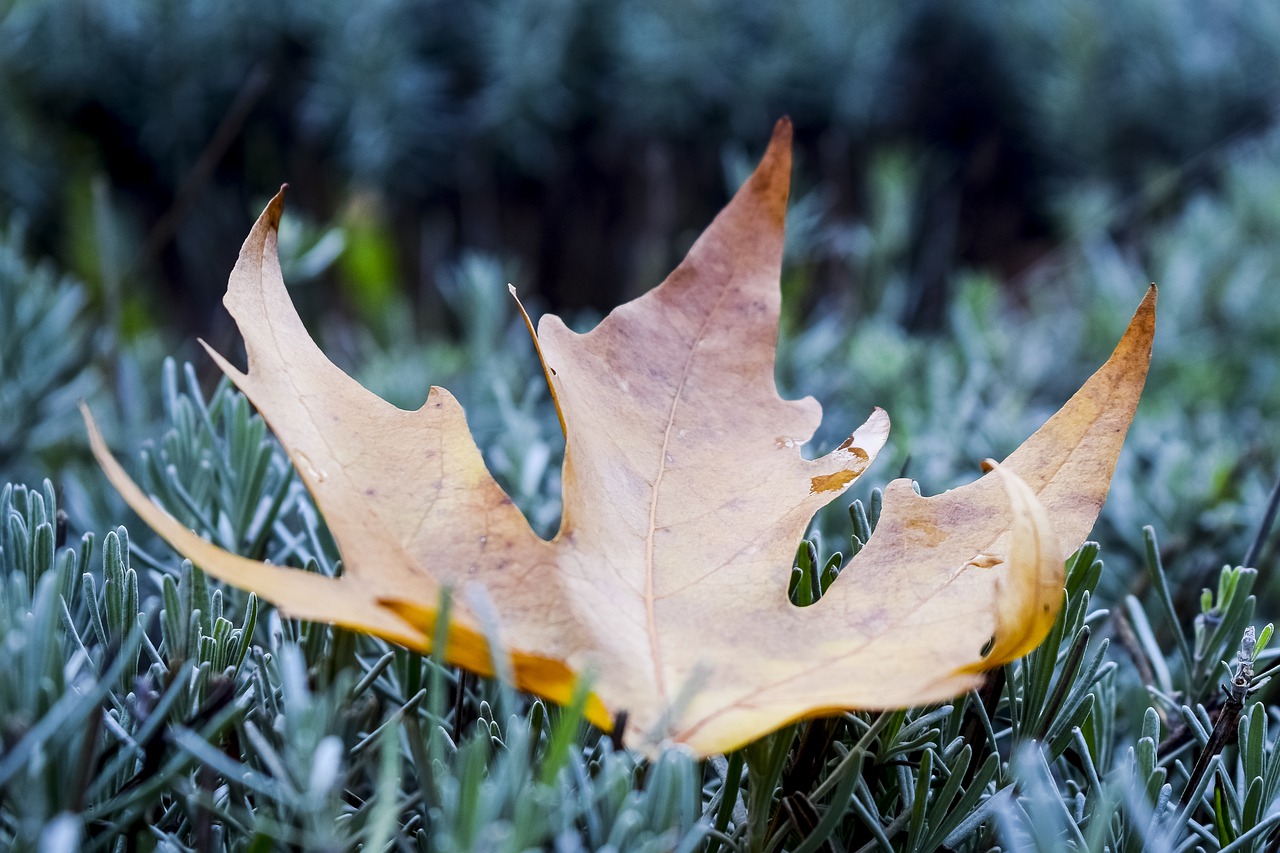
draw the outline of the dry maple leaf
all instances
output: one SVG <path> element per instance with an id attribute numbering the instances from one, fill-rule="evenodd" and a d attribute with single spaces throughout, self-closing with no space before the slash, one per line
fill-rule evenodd
<path id="1" fill-rule="evenodd" d="M 728 750 L 798 718 L 834 709 L 898 707 L 948 699 L 976 685 L 982 671 L 1020 657 L 1044 638 L 1061 603 L 1063 559 L 1083 541 L 1096 518 L 1144 381 L 1154 326 L 1154 291 L 1148 294 L 1112 358 L 1045 426 L 998 468 L 974 483 L 935 497 L 918 497 L 905 480 L 889 484 L 876 534 L 819 601 L 803 609 L 788 602 L 787 590 L 794 551 L 813 515 L 863 472 L 886 440 L 889 419 L 879 410 L 833 453 L 812 462 L 800 454 L 822 416 L 815 400 L 783 401 L 773 384 L 784 217 L 789 188 L 791 128 L 784 119 L 754 174 L 660 287 L 615 310 L 588 334 L 574 334 L 554 315 L 542 318 L 535 339 L 566 431 L 562 528 L 552 541 L 540 539 L 486 470 L 455 397 L 435 387 L 419 411 L 399 410 L 367 391 L 327 360 L 299 321 L 282 280 L 275 247 L 282 198 L 273 199 L 245 241 L 224 301 L 246 340 L 248 374 L 209 351 L 269 422 L 328 521 L 346 564 L 340 579 L 244 560 L 199 538 L 149 500 L 113 460 L 90 423 L 95 450 L 109 477 L 137 512 L 177 549 L 217 578 L 255 591 L 295 617 L 335 622 L 423 650 L 429 646 L 442 585 L 457 591 L 446 657 L 459 665 L 490 673 L 493 623 L 521 687 L 563 702 L 579 673 L 593 673 L 591 719 L 608 726 L 611 714 L 625 710 L 642 745 L 672 739 L 704 755 Z"/>

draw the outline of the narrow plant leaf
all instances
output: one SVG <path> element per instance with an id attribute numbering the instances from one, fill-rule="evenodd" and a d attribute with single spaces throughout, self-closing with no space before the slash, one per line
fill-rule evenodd
<path id="1" fill-rule="evenodd" d="M 789 604 L 787 592 L 792 556 L 812 516 L 864 472 L 888 437 L 888 417 L 879 409 L 835 451 L 814 461 L 800 454 L 822 417 L 815 400 L 782 401 L 773 382 L 784 220 L 789 187 L 791 128 L 783 120 L 757 170 L 662 286 L 615 310 L 590 332 L 577 335 L 554 316 L 543 317 L 534 338 L 566 433 L 563 527 L 551 542 L 540 539 L 486 470 L 457 400 L 438 387 L 416 412 L 397 409 L 356 384 L 324 356 L 303 327 L 285 289 L 275 251 L 282 197 L 273 199 L 244 244 L 224 301 L 246 339 L 247 373 L 209 351 L 269 422 L 325 516 L 348 568 L 339 580 L 243 560 L 204 542 L 149 501 L 110 457 L 91 423 L 94 448 L 112 482 L 159 534 L 214 576 L 255 591 L 295 616 L 341 623 L 423 650 L 429 646 L 442 586 L 456 591 L 447 659 L 486 674 L 494 669 L 485 629 L 493 613 L 518 686 L 561 702 L 569 700 L 577 674 L 591 672 L 595 694 L 587 713 L 601 725 L 626 710 L 629 744 L 683 741 L 701 755 L 729 750 L 795 719 L 837 709 L 897 707 L 945 699 L 974 687 L 981 671 L 1023 655 L 1043 639 L 1060 604 L 1064 558 L 1086 537 L 1107 492 L 1114 465 L 1144 382 L 1154 327 L 1154 291 L 1149 293 L 1112 358 L 1048 423 L 1002 464 L 974 483 L 935 497 L 919 497 L 905 480 L 888 485 L 877 531 L 821 599 L 805 609 Z"/>

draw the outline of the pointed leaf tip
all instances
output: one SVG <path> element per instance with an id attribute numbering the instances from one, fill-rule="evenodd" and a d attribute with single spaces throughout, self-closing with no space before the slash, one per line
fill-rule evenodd
<path id="1" fill-rule="evenodd" d="M 768 146 L 760 162 L 744 187 L 753 189 L 764 197 L 771 221 L 780 227 L 785 220 L 786 207 L 789 199 L 792 165 L 793 128 L 789 118 L 783 117 L 776 123 Z"/>
<path id="2" fill-rule="evenodd" d="M 281 218 L 282 218 L 284 196 L 289 184 L 283 183 L 280 187 L 276 194 L 272 197 L 263 213 L 263 217 L 268 227 L 274 231 L 278 231 Z"/>
<path id="3" fill-rule="evenodd" d="M 1111 355 L 1058 412 L 1002 463 L 1024 480 L 1048 510 L 1064 552 L 1064 559 L 1087 539 L 1107 495 L 1122 446 L 1139 402 L 1149 369 L 1156 326 L 1157 288 L 1150 286 Z"/>

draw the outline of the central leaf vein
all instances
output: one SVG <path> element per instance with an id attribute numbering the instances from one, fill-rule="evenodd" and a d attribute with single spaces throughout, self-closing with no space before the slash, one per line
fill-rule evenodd
<path id="1" fill-rule="evenodd" d="M 657 512 L 661 487 L 667 468 L 668 452 L 677 412 L 692 366 L 696 349 L 730 290 L 733 276 L 730 275 L 690 343 L 678 383 L 674 391 L 661 446 L 658 457 L 658 469 L 653 483 L 645 543 L 645 600 L 646 620 L 651 656 L 653 662 L 656 688 L 661 701 L 665 706 L 667 691 L 661 646 L 658 638 L 655 609 L 657 597 L 655 589 L 655 537 L 657 526 Z"/>

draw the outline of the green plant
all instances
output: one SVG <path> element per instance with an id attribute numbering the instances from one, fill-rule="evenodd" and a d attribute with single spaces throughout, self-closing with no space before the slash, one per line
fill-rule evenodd
<path id="1" fill-rule="evenodd" d="M 285 155 L 262 140 L 283 125 L 333 157 L 307 158 L 307 183 L 341 198 L 349 176 L 424 200 L 444 172 L 466 180 L 465 245 L 496 244 L 487 214 L 510 172 L 535 181 L 562 174 L 585 115 L 611 132 L 588 175 L 623 156 L 653 188 L 654 208 L 713 206 L 714 187 L 686 205 L 686 163 L 736 151 L 724 138 L 786 110 L 831 134 L 832 147 L 799 170 L 819 181 L 793 216 L 785 285 L 803 308 L 787 319 L 778 374 L 783 387 L 815 389 L 835 424 L 876 403 L 895 412 L 894 443 L 875 479 L 903 470 L 936 491 L 969 476 L 972 459 L 1000 454 L 1068 390 L 1058 380 L 1098 361 L 1142 283 L 1160 282 L 1162 331 L 1150 387 L 1098 531 L 1108 566 L 1089 548 L 1071 562 L 1065 610 L 1047 644 L 973 694 L 943 707 L 843 716 L 784 729 L 745 750 L 698 765 L 672 752 L 651 764 L 617 751 L 569 710 L 545 706 L 377 641 L 290 619 L 178 562 L 141 527 L 124 534 L 96 476 L 68 471 L 56 487 L 0 489 L 0 848 L 56 850 L 333 848 L 456 849 L 523 845 L 555 849 L 916 850 L 1261 850 L 1274 843 L 1278 769 L 1273 688 L 1263 684 L 1277 650 L 1259 651 L 1233 727 L 1220 685 L 1241 674 L 1247 623 L 1275 618 L 1275 542 L 1260 522 L 1277 467 L 1277 319 L 1269 290 L 1280 265 L 1274 134 L 1217 146 L 1222 137 L 1258 126 L 1275 11 L 1259 1 L 1214 10 L 1211 26 L 1190 3 L 1109 6 L 1085 0 L 1004 10 L 1014 23 L 995 37 L 1016 71 L 1042 150 L 1070 154 L 1057 175 L 1090 180 L 1044 189 L 1060 242 L 1037 266 L 1013 279 L 977 269 L 954 274 L 939 336 L 903 331 L 930 177 L 923 142 L 894 135 L 895 75 L 910 8 L 866 7 L 855 25 L 868 50 L 849 54 L 842 26 L 787 32 L 768 60 L 726 81 L 718 58 L 747 56 L 773 28 L 713 2 L 678 21 L 694 50 L 655 54 L 640 36 L 676 19 L 641 5 L 549 4 L 541 50 L 501 51 L 519 28 L 500 4 L 476 20 L 442 11 L 431 34 L 406 27 L 384 56 L 360 56 L 347 13 L 310 3 L 273 7 L 263 29 L 239 27 L 259 6 L 225 3 L 222 18 L 197 3 L 180 13 L 100 2 L 76 20 L 51 3 L 4 12 L 0 204 L 32 213 L 37 246 L 97 283 L 109 261 L 86 249 L 100 220 L 87 214 L 90 176 L 136 174 L 109 152 L 84 160 L 85 136 L 138 113 L 176 117 L 145 145 L 165 209 L 261 56 L 259 38 L 306 46 L 314 88 L 270 95 L 249 119 L 256 174 L 202 196 L 177 252 L 194 269 L 238 239 L 249 193 L 275 189 Z M 123 412 L 115 442 L 125 453 L 149 437 L 146 486 L 200 531 L 239 552 L 338 573 L 337 553 L 282 453 L 230 387 L 203 393 L 196 370 L 137 368 L 95 355 L 107 332 L 86 318 L 87 289 L 27 260 L 16 228 L 0 249 L 0 480 L 37 482 L 80 441 L 69 407 L 110 380 Z M 551 406 L 536 377 L 498 355 L 523 340 L 502 285 L 521 276 L 479 256 L 459 263 L 451 296 L 424 295 L 416 319 L 454 330 L 445 345 L 423 346 L 399 301 L 369 309 L 367 336 L 324 317 L 325 347 L 368 369 L 359 378 L 404 406 L 419 406 L 431 380 L 458 388 L 490 466 L 543 531 L 555 526 L 559 446 Z M 819 597 L 877 522 L 878 493 L 866 490 L 851 514 L 831 512 L 799 551 L 791 592 L 798 602 Z M 421 235 L 429 278 L 440 255 L 438 210 L 425 203 L 395 228 Z M 145 205 L 120 192 L 120 261 L 144 246 Z M 396 173 L 405 163 L 437 162 L 438 146 L 479 153 L 457 171 Z M 569 58 L 572 84 L 558 90 L 521 89 L 529 64 L 560 70 Z M 657 237 L 627 248 L 639 283 L 667 244 Z M 842 176 L 864 139 L 875 139 L 863 179 Z M 448 93 L 395 81 L 475 81 Z M 307 236 L 294 257 L 330 267 Z M 176 67 L 184 96 L 157 103 Z M 100 86 L 100 110 L 66 95 Z M 382 8 L 363 22 L 369 32 L 399 13 Z M 517 205 L 515 233 L 527 236 L 531 209 Z M 344 125 L 358 99 L 373 122 Z M 670 80 L 694 95 L 668 104 Z M 164 399 L 164 424 L 153 422 L 151 399 Z M 79 116 L 70 130 L 46 105 Z M 555 277 L 526 252 L 529 273 Z M 818 434 L 819 453 L 844 438 Z M 233 145 L 223 176 L 242 163 Z"/>
<path id="2" fill-rule="evenodd" d="M 55 467 L 65 462 L 70 448 L 84 445 L 72 418 L 76 400 L 96 394 L 103 382 L 91 362 L 106 341 L 106 333 L 88 316 L 88 293 L 81 283 L 57 273 L 50 263 L 34 265 L 25 258 L 25 231 L 15 221 L 0 236 L 0 408 L 5 414 L 0 420 L 0 480 L 15 479 L 42 466 Z"/>
<path id="3" fill-rule="evenodd" d="M 1064 608 L 1047 642 L 1028 658 L 993 675 L 985 688 L 946 706 L 875 714 L 849 714 L 787 727 L 736 753 L 698 765 L 676 751 L 642 763 L 583 725 L 580 705 L 552 708 L 416 655 L 335 628 L 285 619 L 250 596 L 209 583 L 198 570 L 152 554 L 141 573 L 130 558 L 144 556 L 121 528 L 105 536 L 100 570 L 92 535 L 59 549 L 55 496 L 48 485 L 41 492 L 10 486 L 0 495 L 2 588 L 0 641 L 9 659 L 0 673 L 0 838 L 14 849 L 114 849 L 123 838 L 216 850 L 270 843 L 328 850 L 390 845 L 395 849 L 556 849 L 817 850 L 834 841 L 851 850 L 985 849 L 994 843 L 1024 849 L 1176 849 L 1191 840 L 1233 850 L 1257 849 L 1276 823 L 1268 808 L 1280 792 L 1280 774 L 1262 703 L 1250 697 L 1240 704 L 1241 745 L 1221 747 L 1195 791 L 1179 793 L 1210 738 L 1213 690 L 1229 669 L 1217 658 L 1239 645 L 1254 608 L 1251 570 L 1230 569 L 1200 617 L 1186 657 L 1163 650 L 1136 598 L 1125 608 L 1137 639 L 1124 645 L 1157 674 L 1182 666 L 1180 676 L 1153 676 L 1145 699 L 1139 677 L 1108 658 L 1108 643 L 1092 639 L 1108 618 L 1090 603 L 1103 569 L 1092 544 L 1070 561 Z M 224 469 L 254 471 L 263 452 L 274 471 L 279 452 L 270 442 L 254 444 L 255 418 L 225 385 L 206 400 L 193 384 L 180 391 L 171 366 L 167 409 L 175 429 L 163 441 L 167 489 Z M 223 474 L 218 487 L 189 488 L 192 515 L 247 551 L 257 534 L 234 523 L 248 486 L 259 488 L 259 513 L 281 558 L 339 572 L 304 493 L 276 502 L 266 481 Z M 818 537 L 799 550 L 794 589 L 820 597 L 840 565 Z M 851 508 L 853 550 L 871 535 L 878 513 L 878 493 Z M 1153 583 L 1168 583 L 1162 565 L 1152 559 Z"/>

